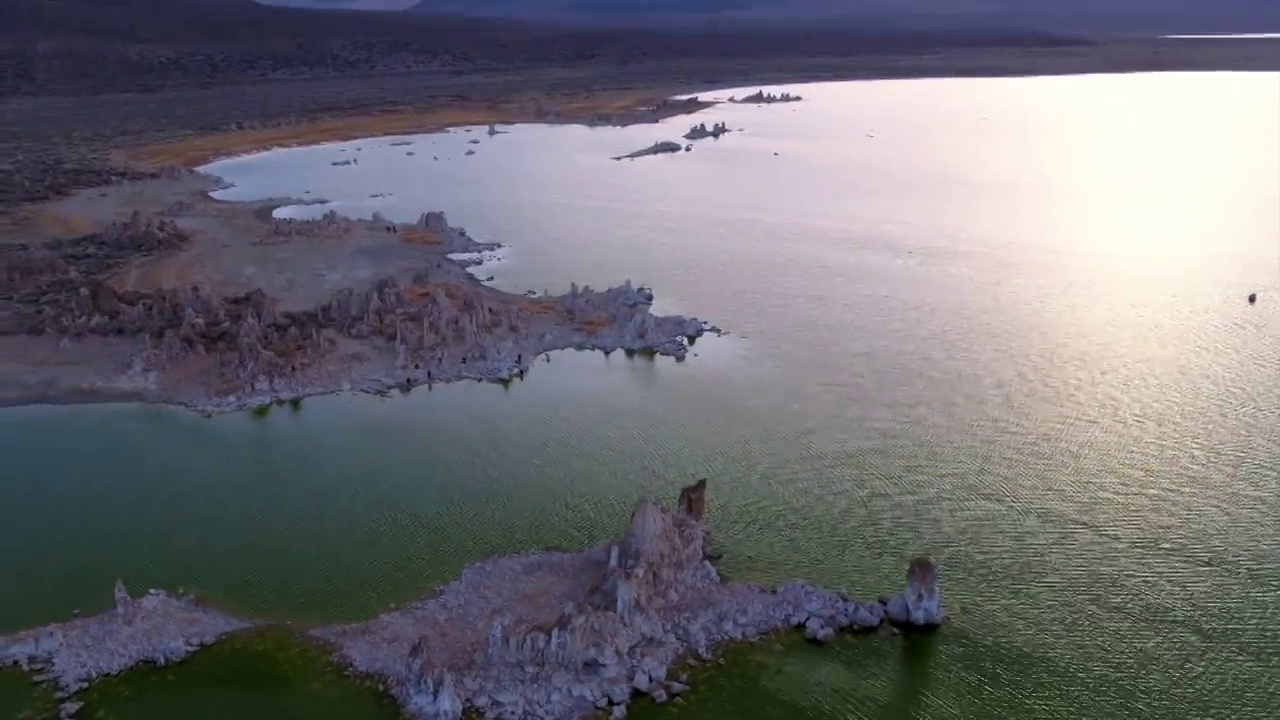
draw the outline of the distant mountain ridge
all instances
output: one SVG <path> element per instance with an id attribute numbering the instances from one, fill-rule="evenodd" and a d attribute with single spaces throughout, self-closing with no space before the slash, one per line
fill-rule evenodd
<path id="1" fill-rule="evenodd" d="M 544 19 L 649 20 L 659 18 L 748 18 L 786 20 L 833 20 L 880 23 L 898 26 L 915 24 L 937 28 L 952 25 L 1018 26 L 1046 30 L 1073 31 L 1108 31 L 1142 33 L 1243 31 L 1280 31 L 1280 0 L 256 0 L 265 4 L 322 9 L 352 9 Z"/>
<path id="2" fill-rule="evenodd" d="M 388 11 L 400 11 L 408 9 L 418 4 L 421 0 L 256 0 L 259 4 L 309 9 Z"/>

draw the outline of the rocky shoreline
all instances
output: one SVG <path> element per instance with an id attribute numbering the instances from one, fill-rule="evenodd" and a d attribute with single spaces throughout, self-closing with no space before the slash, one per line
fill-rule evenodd
<path id="1" fill-rule="evenodd" d="M 325 642 L 352 672 L 378 679 L 413 720 L 459 720 L 467 710 L 493 720 L 623 718 L 632 699 L 643 694 L 660 703 L 689 690 L 684 669 L 711 658 L 718 647 L 796 629 L 813 642 L 828 643 L 840 632 L 870 631 L 888 623 L 922 629 L 934 629 L 944 621 L 935 565 L 923 557 L 910 562 L 905 590 L 890 598 L 862 602 L 801 581 L 772 588 L 723 581 L 706 555 L 705 480 L 683 490 L 674 511 L 646 497 L 637 504 L 623 536 L 579 552 L 545 551 L 495 557 L 465 568 L 458 579 L 427 598 L 362 623 L 314 628 L 308 634 Z M 40 673 L 34 680 L 56 684 L 66 718 L 81 707 L 71 696 L 95 680 L 143 663 L 168 664 L 223 636 L 256 625 L 154 590 L 135 601 L 117 584 L 115 609 L 99 615 L 0 638 L 0 663 Z"/>
<path id="2" fill-rule="evenodd" d="M 424 213 L 415 223 L 394 223 L 378 215 L 368 220 L 352 220 L 331 212 L 312 220 L 275 219 L 270 210 L 281 203 L 222 203 L 189 192 L 152 212 L 134 210 L 127 220 L 74 239 L 2 246 L 5 285 L 0 292 L 0 340 L 18 357 L 31 347 L 79 362 L 96 361 L 92 380 L 39 377 L 56 388 L 38 398 L 126 395 L 211 412 L 242 410 L 270 403 L 344 391 L 383 393 L 432 383 L 465 380 L 504 382 L 525 375 L 542 354 L 561 349 L 620 350 L 685 359 L 689 341 L 716 329 L 695 318 L 652 315 L 653 291 L 629 283 L 599 291 L 574 285 L 565 294 L 534 297 L 501 292 L 465 271 L 484 257 L 454 258 L 497 250 L 499 244 L 476 241 L 437 212 Z M 189 284 L 167 276 L 165 284 L 143 289 L 122 287 L 121 277 L 154 274 L 150 267 L 205 262 L 204 276 Z M 145 181 L 154 190 L 167 182 L 210 186 L 209 176 L 189 175 Z M 256 263 L 276 260 L 286 252 L 291 263 L 280 262 L 282 278 Z M 237 273 L 248 262 L 254 286 L 232 293 L 227 286 L 247 287 Z M 221 247 L 198 253 L 216 242 L 240 252 L 240 258 L 221 258 Z M 343 273 L 358 274 L 365 282 L 336 285 Z M 33 353 L 31 366 L 57 366 Z M 351 257 L 366 263 L 361 273 L 350 270 Z M 316 288 L 313 276 L 338 279 Z M 25 397 L 23 391 L 9 387 L 3 395 Z M 374 256 L 394 258 L 391 264 L 367 260 Z"/>

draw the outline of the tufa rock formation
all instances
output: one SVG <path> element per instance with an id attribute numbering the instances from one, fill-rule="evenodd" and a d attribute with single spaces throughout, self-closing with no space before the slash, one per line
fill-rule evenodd
<path id="1" fill-rule="evenodd" d="M 941 624 L 945 617 L 940 606 L 937 569 L 929 558 L 917 557 L 911 561 L 907 574 L 907 586 L 904 593 L 891 599 L 886 605 L 888 618 L 896 623 L 920 627 L 935 627 Z"/>
<path id="2" fill-rule="evenodd" d="M 172 597 L 159 590 L 152 590 L 140 598 L 131 598 L 120 581 L 114 589 L 114 608 L 96 616 L 48 626 L 0 639 L 0 667 L 9 665 L 37 673 L 34 680 L 56 684 L 59 698 L 66 698 L 88 686 L 95 679 L 119 673 L 144 662 L 162 665 L 180 661 L 188 654 L 231 632 L 250 627 L 249 623 L 201 607 L 189 598 Z"/>
<path id="3" fill-rule="evenodd" d="M 170 221 L 148 222 L 138 216 L 99 235 L 36 246 L 6 246 L 3 250 L 5 284 L 0 291 L 0 332 L 8 334 L 135 338 L 141 341 L 135 368 L 184 383 L 183 396 L 204 408 L 244 407 L 283 397 L 297 397 L 349 387 L 354 373 L 370 391 L 462 378 L 502 381 L 524 372 L 535 356 L 562 348 L 645 351 L 684 359 L 689 341 L 708 330 L 698 319 L 651 315 L 652 291 L 627 284 L 600 292 L 573 286 L 568 294 L 532 300 L 490 289 L 456 267 L 480 260 L 454 260 L 448 254 L 489 252 L 498 245 L 476 242 L 439 212 L 424 213 L 416 223 L 396 225 L 379 216 L 368 222 L 352 221 L 330 212 L 314 220 L 275 220 L 270 226 L 272 235 L 310 237 L 380 229 L 424 249 L 423 270 L 406 283 L 388 276 L 363 289 L 343 288 L 308 310 L 280 311 L 276 300 L 261 290 L 225 297 L 198 286 L 142 291 L 117 291 L 107 279 L 131 259 L 185 246 L 189 238 Z M 344 339 L 361 341 L 370 351 L 363 367 L 333 362 L 335 349 Z M 217 401 L 201 402 L 199 388 Z"/>
<path id="4" fill-rule="evenodd" d="M 705 556 L 706 529 L 703 522 L 706 480 L 681 490 L 679 510 L 673 512 L 649 498 L 638 502 L 622 537 L 579 552 L 546 551 L 494 557 L 465 568 L 458 579 L 427 598 L 362 623 L 317 628 L 310 634 L 328 643 L 352 670 L 378 679 L 413 720 L 459 720 L 467 710 L 493 720 L 574 720 L 606 713 L 612 718 L 624 717 L 633 695 L 646 694 L 659 703 L 689 690 L 685 679 L 671 677 L 680 658 L 709 658 L 715 647 L 790 629 L 800 630 L 814 643 L 829 643 L 842 631 L 871 631 L 888 618 L 911 626 L 934 627 L 940 620 L 936 567 L 925 558 L 911 561 L 906 592 L 886 602 L 863 602 L 799 581 L 772 588 L 722 581 Z M 0 664 L 43 673 L 36 680 L 56 683 L 64 700 L 96 679 L 147 662 L 165 665 L 250 623 L 199 607 L 190 598 L 176 598 L 154 590 L 136 601 L 117 583 L 114 608 L 99 615 L 0 638 Z M 80 707 L 72 701 L 62 708 L 68 715 Z"/>
<path id="5" fill-rule="evenodd" d="M 803 99 L 800 95 L 794 95 L 788 92 L 784 92 L 780 95 L 770 93 L 766 93 L 762 90 L 758 90 L 757 92 L 740 99 L 733 97 L 729 98 L 727 102 L 741 104 L 765 104 L 797 102 Z"/>
<path id="6" fill-rule="evenodd" d="M 731 132 L 724 122 L 714 124 L 709 130 L 705 123 L 700 123 L 691 127 L 689 131 L 682 137 L 687 140 L 696 140 L 708 138 L 718 138 L 722 135 Z"/>
<path id="7" fill-rule="evenodd" d="M 623 717 L 633 694 L 647 694 L 659 703 L 689 688 L 671 678 L 674 663 L 683 656 L 708 657 L 717 644 L 750 639 L 789 628 L 801 629 L 812 642 L 826 643 L 843 630 L 871 630 L 886 620 L 885 606 L 878 602 L 860 603 L 805 583 L 790 583 L 773 590 L 745 584 L 725 584 L 705 558 L 706 530 L 700 519 L 705 507 L 705 480 L 682 491 L 679 511 L 673 513 L 649 498 L 637 504 L 622 538 L 576 553 L 546 551 L 490 559 L 466 569 L 460 578 L 433 597 L 364 623 L 316 630 L 355 671 L 375 676 L 389 687 L 408 716 L 420 720 L 457 720 L 469 709 L 489 719 L 586 718 L 606 710 L 610 717 Z"/>

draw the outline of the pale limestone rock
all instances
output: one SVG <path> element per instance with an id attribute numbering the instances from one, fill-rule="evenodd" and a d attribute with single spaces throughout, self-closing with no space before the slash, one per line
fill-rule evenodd
<path id="1" fill-rule="evenodd" d="M 937 570 L 931 558 L 919 557 L 912 560 L 909 567 L 905 594 L 910 624 L 921 626 L 936 626 L 942 622 L 943 614 L 940 605 Z"/>

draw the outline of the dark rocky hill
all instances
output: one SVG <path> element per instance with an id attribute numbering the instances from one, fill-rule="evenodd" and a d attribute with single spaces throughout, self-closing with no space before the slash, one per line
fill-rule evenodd
<path id="1" fill-rule="evenodd" d="M 1047 34 L 992 30 L 863 30 L 853 26 L 779 26 L 767 23 L 639 28 L 622 25 L 559 25 L 551 22 L 441 14 L 310 10 L 263 5 L 249 0 L 5 0 L 0 5 L 0 95 L 90 94 L 199 86 L 255 80 L 419 71 L 447 73 L 501 69 L 534 71 L 538 68 L 623 65 L 650 61 L 814 56 L 841 57 L 890 52 L 915 52 L 944 47 L 1059 45 L 1075 41 Z"/>

